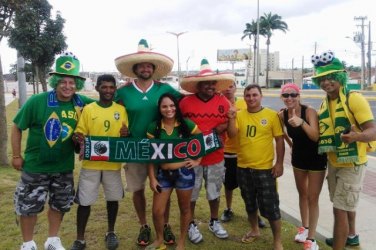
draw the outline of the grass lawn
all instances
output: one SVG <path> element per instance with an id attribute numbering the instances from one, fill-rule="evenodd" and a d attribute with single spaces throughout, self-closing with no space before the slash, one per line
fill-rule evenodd
<path id="1" fill-rule="evenodd" d="M 223 225 L 228 230 L 229 238 L 225 240 L 218 239 L 208 230 L 209 212 L 209 208 L 203 190 L 201 196 L 196 205 L 196 219 L 199 223 L 199 227 L 205 240 L 196 246 L 187 240 L 186 249 L 214 249 L 218 250 L 239 249 L 253 249 L 257 250 L 272 249 L 272 236 L 270 226 L 262 230 L 262 237 L 250 244 L 245 244 L 241 243 L 241 237 L 249 230 L 249 226 L 243 202 L 241 198 L 239 190 L 234 191 L 233 207 L 235 214 L 234 220 Z M 13 193 L 20 174 L 11 167 L 0 166 L 0 174 L 1 178 L 0 187 L 0 250 L 11 250 L 18 249 L 22 243 L 22 239 L 19 226 L 17 224 L 17 218 L 14 212 L 13 201 Z M 116 227 L 116 232 L 120 241 L 120 245 L 118 249 L 143 249 L 137 246 L 135 242 L 139 231 L 139 226 L 136 214 L 133 205 L 130 193 L 126 193 L 126 197 L 120 202 L 120 207 Z M 97 202 L 92 208 L 91 214 L 86 231 L 87 249 L 92 250 L 105 249 L 104 237 L 107 227 L 107 218 L 105 204 L 102 193 Z M 65 247 L 69 249 L 76 236 L 76 205 L 74 205 L 71 211 L 65 215 L 60 232 L 60 236 Z M 296 233 L 296 227 L 287 221 L 282 221 L 282 233 L 284 249 L 289 250 L 298 250 L 303 249 L 303 245 L 295 243 L 293 239 Z M 47 236 L 47 224 L 45 211 L 39 217 L 35 231 L 35 235 L 34 239 L 37 243 L 39 249 L 43 249 L 43 244 Z M 179 211 L 175 193 L 173 193 L 172 198 L 170 217 L 170 223 L 176 235 L 179 230 Z M 13 117 L 17 111 L 17 101 L 13 101 L 7 108 L 8 129 L 9 135 Z M 148 187 L 146 194 L 148 202 L 147 206 L 148 222 L 152 227 L 151 210 L 152 193 Z M 224 193 L 221 197 L 220 213 L 223 211 L 225 202 Z M 76 163 L 75 178 L 77 184 L 80 163 Z M 329 248 L 323 243 L 319 243 L 321 249 L 325 250 Z M 7 153 L 11 156 L 10 145 Z M 25 140 L 26 134 L 24 133 L 23 139 Z M 123 178 L 124 180 L 124 172 L 122 172 Z M 168 249 L 174 249 L 173 246 Z"/>

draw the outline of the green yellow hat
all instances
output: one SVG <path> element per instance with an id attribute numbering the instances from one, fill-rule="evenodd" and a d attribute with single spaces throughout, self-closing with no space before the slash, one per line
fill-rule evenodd
<path id="1" fill-rule="evenodd" d="M 73 53 L 69 52 L 64 52 L 64 53 L 60 55 L 55 64 L 55 70 L 54 72 L 50 72 L 49 75 L 54 75 L 67 76 L 79 78 L 85 80 L 87 79 L 83 77 L 81 77 L 79 72 L 80 68 L 80 63 L 76 56 Z"/>
<path id="2" fill-rule="evenodd" d="M 315 71 L 315 75 L 311 77 L 313 78 L 317 78 L 330 74 L 338 72 L 346 72 L 345 68 L 341 61 L 337 58 L 335 57 L 333 52 L 332 51 L 329 51 L 325 52 L 320 55 L 314 55 L 311 57 L 311 61 L 314 65 Z"/>

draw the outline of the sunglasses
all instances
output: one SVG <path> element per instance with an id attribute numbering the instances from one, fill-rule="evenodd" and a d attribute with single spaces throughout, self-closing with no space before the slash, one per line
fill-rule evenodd
<path id="1" fill-rule="evenodd" d="M 335 80 L 331 77 L 333 76 L 322 76 L 323 77 L 319 77 L 317 80 L 319 83 L 327 80 L 330 81 Z"/>
<path id="2" fill-rule="evenodd" d="M 297 93 L 284 93 L 280 95 L 284 98 L 285 98 L 292 97 L 290 98 L 295 98 L 299 96 L 299 94 Z"/>

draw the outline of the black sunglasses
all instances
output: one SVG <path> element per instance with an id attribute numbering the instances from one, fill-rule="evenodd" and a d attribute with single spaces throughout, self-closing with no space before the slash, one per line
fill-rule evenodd
<path id="1" fill-rule="evenodd" d="M 299 94 L 297 93 L 284 93 L 280 95 L 285 98 L 286 98 L 290 97 L 295 98 L 299 96 Z"/>

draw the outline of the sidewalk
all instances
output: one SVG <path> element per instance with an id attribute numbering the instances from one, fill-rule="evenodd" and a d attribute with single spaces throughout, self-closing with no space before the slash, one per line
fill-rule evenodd
<path id="1" fill-rule="evenodd" d="M 353 249 L 372 250 L 376 249 L 376 242 L 373 238 L 376 234 L 376 157 L 369 156 L 369 160 L 367 168 L 362 192 L 357 212 L 356 229 L 360 236 L 361 247 L 347 248 L 348 249 Z M 283 218 L 298 226 L 301 226 L 300 219 L 298 193 L 296 189 L 291 163 L 290 147 L 286 146 L 285 161 L 285 168 L 283 176 L 278 180 L 280 199 L 280 206 Z M 325 243 L 325 238 L 332 237 L 333 221 L 332 204 L 329 199 L 329 195 L 326 181 L 325 180 L 320 197 L 319 203 L 320 207 L 320 213 L 316 238 Z"/>

